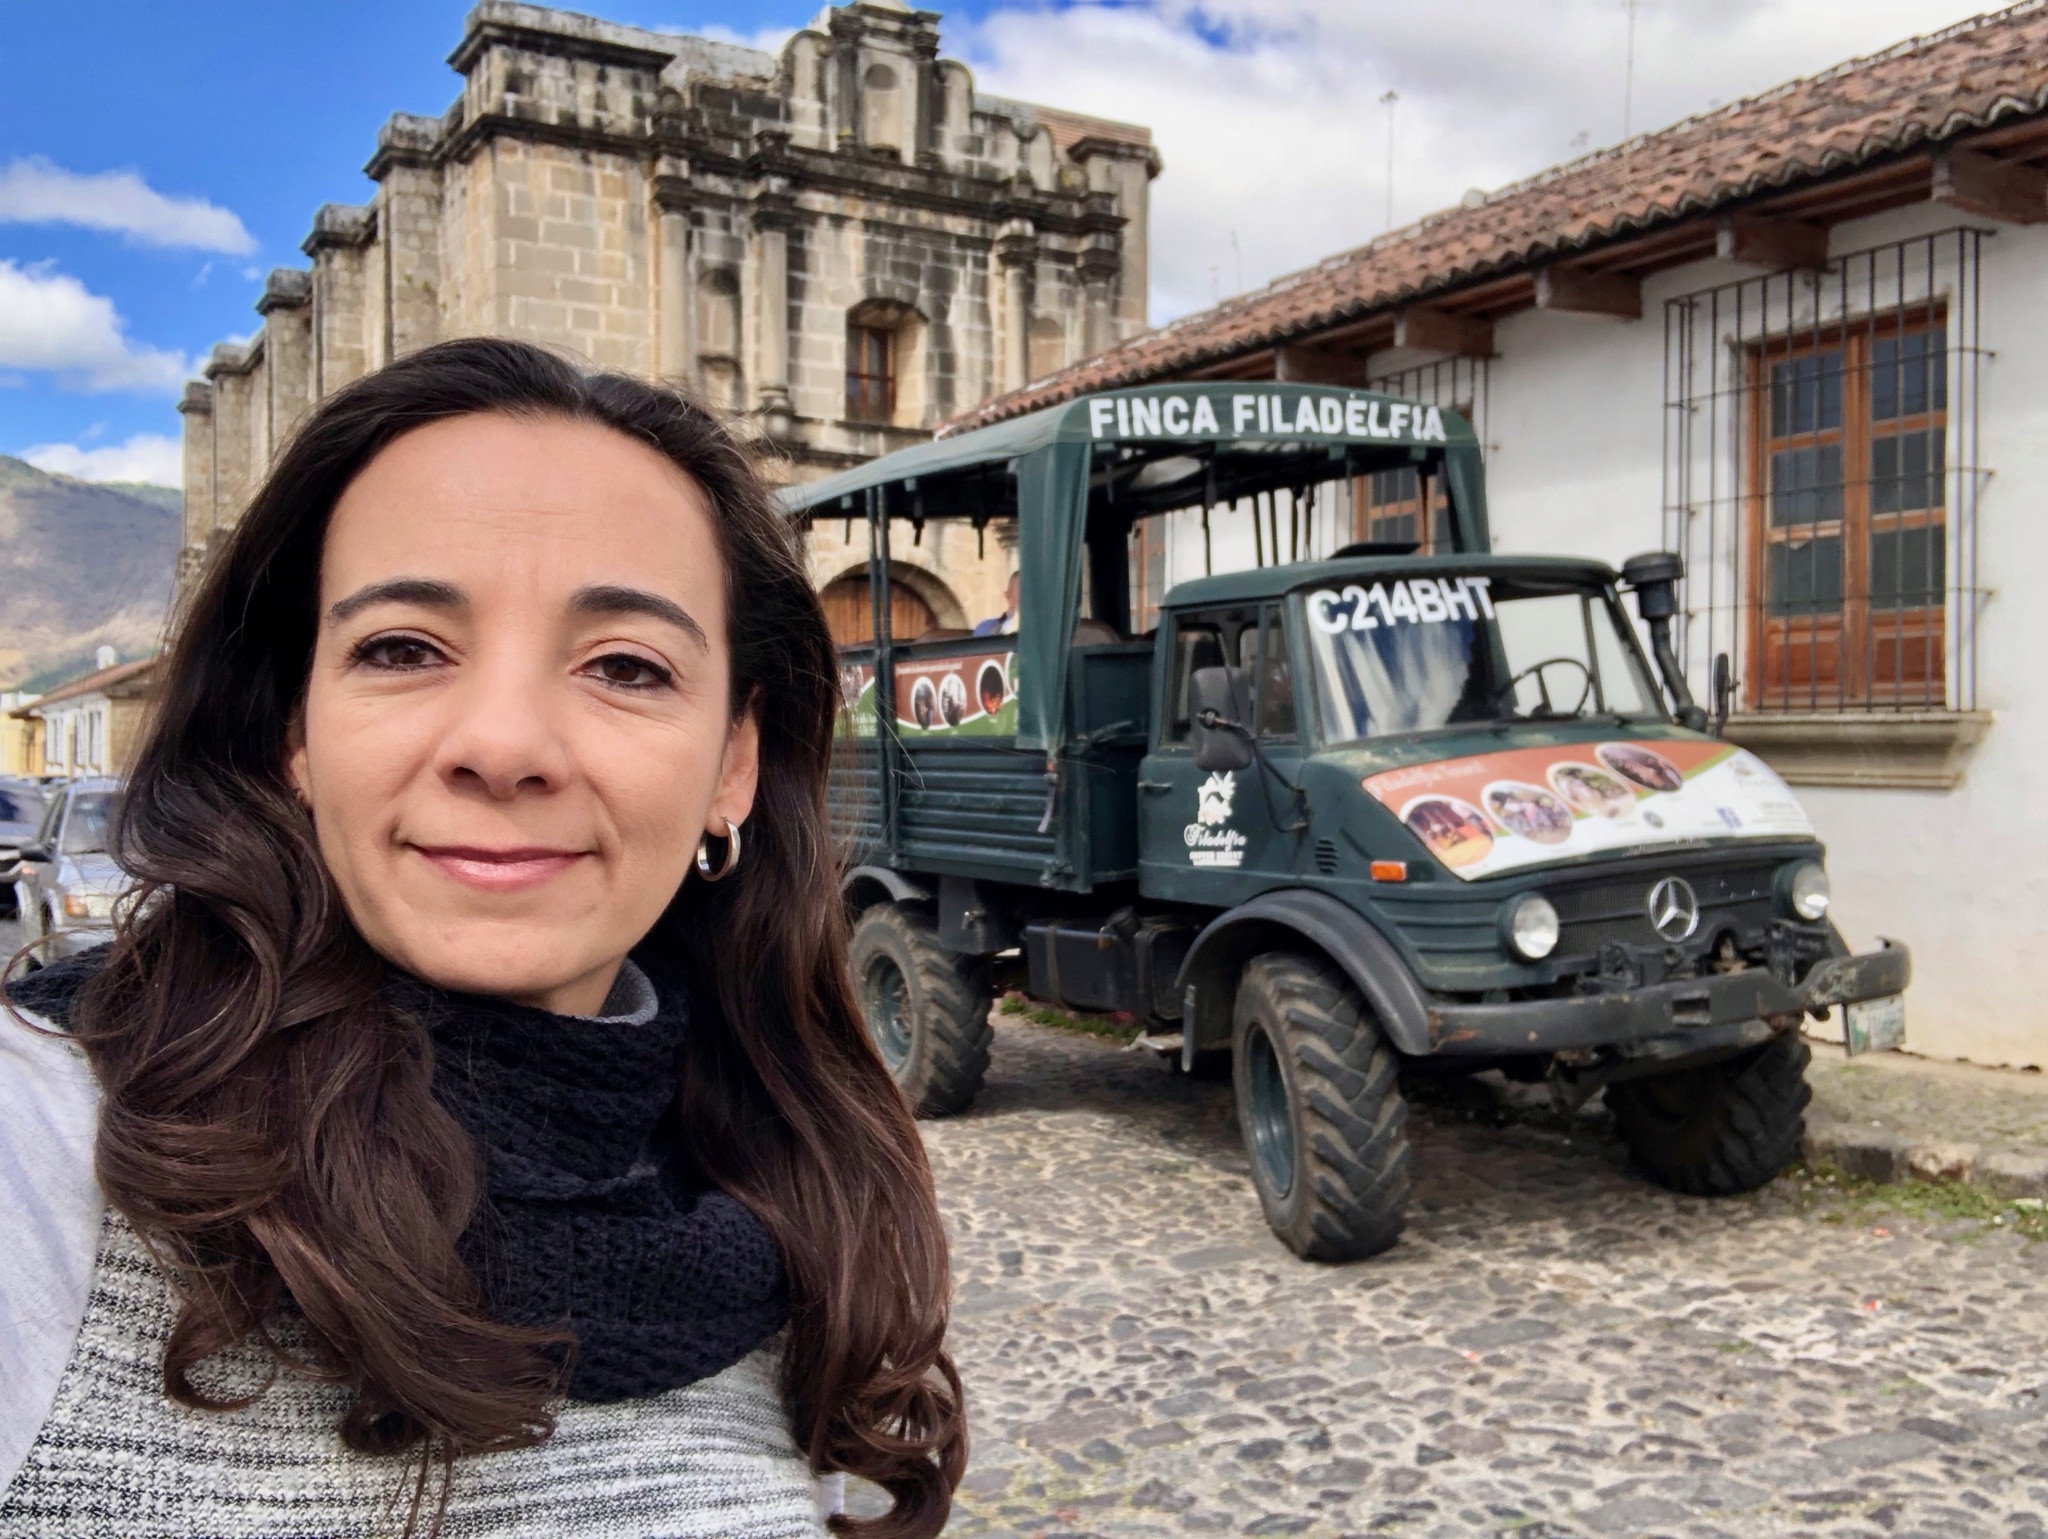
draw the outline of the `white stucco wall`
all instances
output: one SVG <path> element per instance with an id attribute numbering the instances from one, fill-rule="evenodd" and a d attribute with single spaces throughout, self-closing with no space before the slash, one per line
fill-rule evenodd
<path id="1" fill-rule="evenodd" d="M 2048 658 L 2048 606 L 2026 596 L 2032 555 L 2048 556 L 2048 529 L 2036 512 L 2048 498 L 2048 353 L 2030 345 L 2048 318 L 2048 230 L 2005 227 L 1982 247 L 1982 339 L 1988 350 L 1978 411 L 1985 479 L 1976 511 L 1980 584 L 1992 591 L 1979 620 L 1977 705 L 1996 718 L 1959 787 L 1949 792 L 1805 787 L 1798 793 L 1829 849 L 1838 923 L 1859 950 L 1891 935 L 1914 948 L 1915 978 L 1908 1005 L 1910 1046 L 1924 1053 L 1996 1064 L 2048 1066 L 2048 1002 L 2030 964 L 2048 909 L 2048 714 L 2038 660 Z M 1626 323 L 1529 311 L 1501 322 L 1489 381 L 1488 486 L 1496 549 L 1584 554 L 1614 562 L 1662 544 L 1664 301 L 1747 275 L 1731 265 L 1700 262 L 1645 283 L 1643 320 Z M 1834 229 L 1832 250 L 1856 250 L 1957 225 L 1954 211 L 1922 205 Z M 1706 659 L 1689 658 L 1695 690 L 1704 694 Z"/>

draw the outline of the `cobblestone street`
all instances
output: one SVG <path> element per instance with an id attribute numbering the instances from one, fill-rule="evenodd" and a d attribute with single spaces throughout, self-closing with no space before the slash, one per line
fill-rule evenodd
<path id="1" fill-rule="evenodd" d="M 2048 1296 L 2041 1249 L 1986 1225 L 1857 1213 L 1797 1182 L 1726 1202 L 1680 1198 L 1646 1185 L 1599 1127 L 1476 1126 L 1445 1110 L 1411 1119 L 1418 1180 L 1408 1234 L 1386 1257 L 1336 1269 L 1297 1262 L 1267 1233 L 1249 1182 L 1225 1085 L 1190 1081 L 1119 1045 L 998 1017 L 994 1066 L 979 1104 L 964 1118 L 924 1125 L 956 1248 L 956 1352 L 970 1393 L 977 1444 L 952 1531 L 964 1535 L 1346 1534 L 2023 1536 L 2048 1532 Z"/>
<path id="2" fill-rule="evenodd" d="M 1728 1202 L 1679 1198 L 1646 1184 L 1599 1124 L 1483 1126 L 1433 1103 L 1410 1118 L 1418 1182 L 1407 1235 L 1390 1255 L 1342 1268 L 1298 1263 L 1268 1234 L 1250 1186 L 1226 1085 L 1189 1080 L 1118 1044 L 998 1016 L 994 1065 L 979 1103 L 965 1118 L 923 1124 L 953 1239 L 958 1301 L 952 1340 L 970 1396 L 976 1446 L 950 1533 L 966 1536 L 1145 1536 L 1193 1533 L 1580 1536 L 1866 1536 L 1870 1539 L 2048 1536 L 2048 1249 L 1986 1225 L 1860 1211 L 1797 1181 Z M 0 942 L 11 954 L 20 932 L 0 921 Z"/>

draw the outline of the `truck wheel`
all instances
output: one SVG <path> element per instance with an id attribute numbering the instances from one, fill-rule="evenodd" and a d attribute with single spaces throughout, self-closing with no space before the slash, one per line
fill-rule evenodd
<path id="1" fill-rule="evenodd" d="M 1395 1244 L 1403 1226 L 1411 1182 L 1405 1106 L 1398 1087 L 1398 1060 L 1348 981 L 1328 963 L 1293 954 L 1275 953 L 1254 958 L 1240 980 L 1233 1018 L 1234 1079 L 1239 1121 L 1268 1223 L 1288 1247 L 1307 1259 L 1338 1261 L 1369 1257 Z"/>
<path id="2" fill-rule="evenodd" d="M 1609 1085 L 1605 1097 L 1632 1158 L 1659 1184 L 1688 1195 L 1729 1195 L 1757 1189 L 1770 1181 L 1798 1155 L 1803 1133 L 1803 1111 L 1811 1096 L 1804 1076 L 1812 1055 L 1805 1041 L 1787 1034 L 1744 1056 L 1713 1064 Z"/>
<path id="3" fill-rule="evenodd" d="M 863 1014 L 879 1054 L 919 1117 L 945 1116 L 965 1109 L 976 1097 L 987 1069 L 992 1031 L 987 1019 L 994 1000 L 986 960 L 941 948 L 930 926 L 898 905 L 882 904 L 869 909 L 856 922 L 850 947 L 850 961 Z"/>

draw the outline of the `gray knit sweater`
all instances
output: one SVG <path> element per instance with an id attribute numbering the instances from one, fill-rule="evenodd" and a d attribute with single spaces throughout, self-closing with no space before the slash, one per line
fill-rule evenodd
<path id="1" fill-rule="evenodd" d="M 172 1404 L 162 1392 L 162 1352 L 175 1307 L 167 1281 L 129 1226 L 103 1204 L 89 1169 L 97 1095 L 81 1055 L 68 1042 L 27 1032 L 0 1012 L 0 1539 L 144 1539 L 203 1534 L 212 1539 L 336 1539 L 399 1533 L 411 1491 L 403 1461 L 351 1453 L 336 1434 L 348 1392 L 283 1374 L 247 1410 L 211 1414 Z M 445 1539 L 546 1535 L 550 1539 L 774 1539 L 821 1534 L 820 1492 L 793 1440 L 777 1384 L 778 1342 L 714 1377 L 651 1399 L 563 1406 L 555 1435 L 540 1447 L 459 1461 L 446 1507 Z M 249 1345 L 209 1361 L 201 1378 L 214 1391 L 261 1384 L 269 1371 L 263 1350 Z"/>

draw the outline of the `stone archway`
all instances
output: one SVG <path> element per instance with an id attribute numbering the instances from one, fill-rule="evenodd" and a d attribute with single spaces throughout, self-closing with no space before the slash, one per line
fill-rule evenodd
<path id="1" fill-rule="evenodd" d="M 908 641 L 934 628 L 965 629 L 969 624 L 964 608 L 945 583 L 931 573 L 905 563 L 892 562 L 890 628 L 895 640 Z M 847 569 L 820 587 L 820 598 L 835 644 L 843 647 L 873 640 L 873 621 L 867 570 L 865 564 Z"/>

